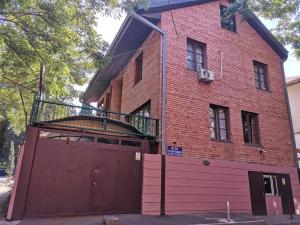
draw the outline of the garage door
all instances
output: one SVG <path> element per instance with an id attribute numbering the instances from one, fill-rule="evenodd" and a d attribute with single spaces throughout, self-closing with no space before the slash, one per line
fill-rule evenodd
<path id="1" fill-rule="evenodd" d="M 140 212 L 141 180 L 141 165 L 140 156 L 141 148 L 139 140 L 124 139 L 102 136 L 91 136 L 84 134 L 65 134 L 45 131 L 41 131 L 36 145 L 36 149 L 30 181 L 25 210 L 25 216 L 43 216 L 76 215 L 94 213 L 100 214 L 117 213 L 135 213 Z"/>

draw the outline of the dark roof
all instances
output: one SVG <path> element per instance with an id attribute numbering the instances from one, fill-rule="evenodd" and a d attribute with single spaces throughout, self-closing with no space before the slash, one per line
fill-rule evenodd
<path id="1" fill-rule="evenodd" d="M 121 27 L 118 32 L 108 51 L 107 55 L 111 57 L 110 63 L 106 67 L 100 71 L 98 70 L 90 82 L 84 94 L 83 101 L 86 102 L 93 102 L 98 100 L 101 95 L 109 85 L 111 80 L 119 74 L 122 69 L 128 62 L 134 53 L 133 50 L 138 49 L 151 32 L 152 30 L 138 21 L 129 16 L 127 16 Z M 156 15 L 153 17 L 144 17 L 156 25 L 160 20 L 160 18 Z"/>
<path id="2" fill-rule="evenodd" d="M 109 85 L 111 80 L 116 77 L 128 62 L 134 53 L 144 41 L 151 32 L 153 30 L 129 16 L 127 16 L 115 38 L 111 45 L 107 54 L 112 57 L 110 63 L 102 70 L 96 72 L 85 92 L 83 99 L 84 102 L 90 102 L 97 101 L 102 94 Z M 149 7 L 146 8 L 141 6 L 136 9 L 136 13 L 149 16 L 143 16 L 156 25 L 160 20 L 160 12 L 168 10 L 216 1 L 217 0 L 150 0 Z M 284 48 L 264 25 L 253 13 L 247 20 L 248 22 L 273 49 L 282 59 L 286 59 L 288 55 L 288 51 Z"/>

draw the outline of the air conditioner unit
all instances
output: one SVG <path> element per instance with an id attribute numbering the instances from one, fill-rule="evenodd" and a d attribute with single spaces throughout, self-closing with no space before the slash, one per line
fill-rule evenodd
<path id="1" fill-rule="evenodd" d="M 200 71 L 198 71 L 198 77 L 199 81 L 208 82 L 206 83 L 211 82 L 214 80 L 214 76 L 213 72 L 206 69 L 200 69 Z"/>

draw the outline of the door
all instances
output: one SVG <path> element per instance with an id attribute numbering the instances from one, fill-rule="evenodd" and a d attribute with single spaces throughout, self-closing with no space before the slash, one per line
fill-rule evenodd
<path id="1" fill-rule="evenodd" d="M 121 147 L 119 151 L 111 150 L 101 150 L 100 154 L 96 153 L 93 158 L 93 169 L 91 175 L 91 212 L 118 213 L 139 213 L 141 206 L 141 166 L 141 161 L 135 159 L 136 151 L 132 150 L 125 150 Z M 139 150 L 139 147 L 134 149 Z"/>
<path id="2" fill-rule="evenodd" d="M 267 215 L 266 203 L 264 193 L 264 187 L 263 176 L 261 172 L 249 171 L 248 173 L 250 192 L 251 198 L 252 214 L 255 215 Z"/>
<path id="3" fill-rule="evenodd" d="M 279 195 L 281 196 L 282 207 L 283 209 L 283 214 L 295 214 L 295 210 L 293 200 L 293 196 L 291 186 L 290 176 L 287 174 L 277 174 L 277 182 Z"/>
<path id="4" fill-rule="evenodd" d="M 90 184 L 91 190 L 91 212 L 98 212 L 105 213 L 114 212 L 115 206 L 115 189 L 117 178 L 117 172 L 116 168 L 117 158 L 117 151 L 102 149 L 100 150 L 93 150 L 93 158 L 91 176 Z"/>

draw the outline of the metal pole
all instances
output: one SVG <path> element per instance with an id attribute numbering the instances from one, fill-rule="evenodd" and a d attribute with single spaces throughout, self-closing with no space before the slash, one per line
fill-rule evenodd
<path id="1" fill-rule="evenodd" d="M 228 200 L 226 204 L 227 212 L 227 222 L 230 222 L 231 221 L 230 214 L 230 203 Z"/>

